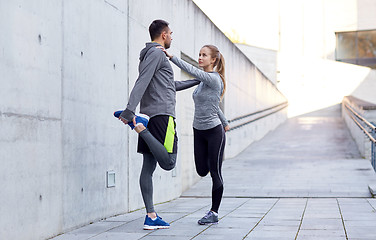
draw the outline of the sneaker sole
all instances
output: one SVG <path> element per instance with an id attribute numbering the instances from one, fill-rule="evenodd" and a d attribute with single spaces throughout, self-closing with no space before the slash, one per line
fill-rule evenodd
<path id="1" fill-rule="evenodd" d="M 154 226 L 144 225 L 143 229 L 145 230 L 149 230 L 162 229 L 167 229 L 171 226 Z"/>
<path id="2" fill-rule="evenodd" d="M 218 224 L 218 222 L 210 223 L 202 223 L 198 222 L 199 225 L 213 225 Z"/>

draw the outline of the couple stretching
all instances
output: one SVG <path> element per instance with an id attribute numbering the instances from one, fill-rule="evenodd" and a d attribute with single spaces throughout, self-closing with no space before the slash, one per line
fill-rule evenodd
<path id="1" fill-rule="evenodd" d="M 221 171 L 225 141 L 225 131 L 230 129 L 227 121 L 219 107 L 219 103 L 225 91 L 224 66 L 224 60 L 222 55 L 215 46 L 206 45 L 201 48 L 199 55 L 199 65 L 203 71 L 171 55 L 166 51 L 170 46 L 172 40 L 171 31 L 166 21 L 156 20 L 150 24 L 149 31 L 152 42 L 146 43 L 146 47 L 140 52 L 139 75 L 131 92 L 126 109 L 120 115 L 119 119 L 125 124 L 133 123 L 135 131 L 139 134 L 138 147 L 137 151 L 143 155 L 143 164 L 140 177 L 140 187 L 147 213 L 145 218 L 144 229 L 149 230 L 163 228 L 171 226 L 156 214 L 153 204 L 153 189 L 152 176 L 157 164 L 163 169 L 169 171 L 175 167 L 177 155 L 177 140 L 175 117 L 176 92 L 198 85 L 193 94 L 195 109 L 193 125 L 194 137 L 194 154 L 197 173 L 201 176 L 205 176 L 210 172 L 212 179 L 212 206 L 206 215 L 198 221 L 199 225 L 218 223 L 218 211 L 223 192 L 223 183 Z M 192 75 L 197 79 L 184 81 L 175 81 L 172 68 L 166 56 L 181 69 Z M 142 116 L 135 116 L 135 109 L 140 102 L 140 113 L 148 115 L 150 119 L 146 128 L 141 122 Z"/>

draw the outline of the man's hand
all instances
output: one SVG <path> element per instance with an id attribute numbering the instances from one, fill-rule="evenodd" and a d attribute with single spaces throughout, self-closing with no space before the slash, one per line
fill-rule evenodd
<path id="1" fill-rule="evenodd" d="M 129 122 L 125 119 L 121 117 L 119 117 L 119 121 L 120 120 L 125 124 L 127 125 L 128 123 Z M 136 125 L 136 118 L 135 116 L 132 120 L 132 121 L 135 127 Z"/>
<path id="2" fill-rule="evenodd" d="M 119 116 L 119 120 L 123 122 L 123 123 L 127 125 L 128 123 L 129 122 L 125 119 Z"/>
<path id="3" fill-rule="evenodd" d="M 225 127 L 224 128 L 225 132 L 229 131 L 230 130 L 230 126 L 228 125 Z"/>
<path id="4" fill-rule="evenodd" d="M 127 124 L 129 122 L 123 118 L 119 116 L 119 118 L 117 118 L 125 124 Z"/>

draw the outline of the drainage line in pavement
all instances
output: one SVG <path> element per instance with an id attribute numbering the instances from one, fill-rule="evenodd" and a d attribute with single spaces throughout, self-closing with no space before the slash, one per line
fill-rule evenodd
<path id="1" fill-rule="evenodd" d="M 365 200 L 368 202 L 368 203 L 372 208 L 375 213 L 376 211 L 376 210 L 372 204 L 370 203 L 368 199 Z"/>
<path id="2" fill-rule="evenodd" d="M 280 200 L 278 199 L 272 206 L 264 215 L 255 225 L 243 238 L 243 240 L 254 230 L 265 217 L 274 207 L 278 202 Z"/>
<path id="3" fill-rule="evenodd" d="M 307 198 L 304 210 L 302 214 L 299 227 L 295 237 L 295 240 L 296 240 L 300 231 L 302 224 L 306 209 L 307 209 L 308 201 L 308 200 Z"/>
<path id="4" fill-rule="evenodd" d="M 193 212 L 187 214 L 177 219 L 170 222 L 171 223 L 173 223 L 183 218 L 193 214 L 203 209 L 208 207 L 209 206 L 210 208 L 210 204 L 206 205 L 200 208 Z"/>
<path id="5" fill-rule="evenodd" d="M 340 213 L 343 226 L 346 238 L 346 240 L 348 240 L 347 231 L 346 230 L 344 221 L 340 205 L 338 199 L 336 199 L 339 210 Z"/>
<path id="6" fill-rule="evenodd" d="M 264 196 L 224 196 L 221 198 L 229 198 L 229 199 L 233 198 L 237 198 L 242 199 L 240 198 L 251 199 L 335 199 L 362 199 L 373 198 L 370 196 L 371 197 L 361 196 L 358 197 L 354 196 L 326 196 L 322 197 L 318 196 L 312 197 L 308 197 L 304 196 L 300 197 L 296 197 L 290 196 L 292 197 L 286 196 L 278 197 L 274 196 L 268 197 L 269 196 L 262 197 Z M 211 196 L 182 196 L 179 198 L 211 198 Z"/>
<path id="7" fill-rule="evenodd" d="M 236 210 L 248 202 L 250 200 L 246 201 L 241 204 L 233 210 L 226 214 L 220 218 L 218 219 L 220 220 L 222 219 Z M 204 229 L 200 232 L 194 236 L 189 240 L 191 240 L 195 238 L 208 229 L 212 226 L 214 225 L 209 225 L 208 227 Z"/>

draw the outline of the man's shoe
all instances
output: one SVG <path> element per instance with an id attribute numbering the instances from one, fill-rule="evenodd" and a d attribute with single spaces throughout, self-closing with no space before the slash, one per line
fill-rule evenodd
<path id="1" fill-rule="evenodd" d="M 157 218 L 154 220 L 153 220 L 147 215 L 146 215 L 143 229 L 146 230 L 164 229 L 168 229 L 170 226 L 170 224 L 164 221 L 157 215 Z"/>
<path id="2" fill-rule="evenodd" d="M 150 118 L 148 115 L 139 113 L 140 114 L 136 114 L 136 126 L 140 124 L 143 124 L 145 127 L 146 128 L 148 124 L 148 122 Z M 135 126 L 134 126 L 133 122 L 128 122 L 128 124 L 131 128 L 133 130 Z"/>
<path id="3" fill-rule="evenodd" d="M 148 115 L 139 113 L 140 114 L 136 114 L 136 125 L 141 124 L 143 124 L 146 128 L 148 124 L 148 122 L 150 118 Z M 121 110 L 119 111 L 114 112 L 114 116 L 118 118 L 120 117 L 120 115 L 123 111 Z M 128 124 L 131 128 L 133 130 L 135 126 L 134 126 L 133 122 L 128 122 Z"/>
<path id="4" fill-rule="evenodd" d="M 203 225 L 217 224 L 218 222 L 218 214 L 213 212 L 214 211 L 209 211 L 204 217 L 199 220 L 198 219 L 198 224 Z"/>

